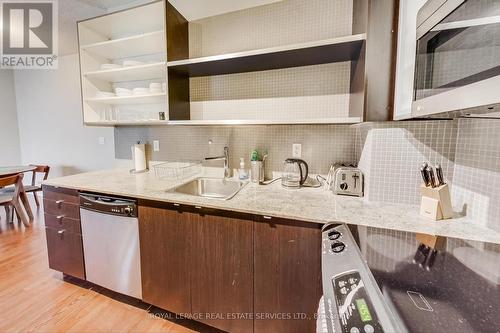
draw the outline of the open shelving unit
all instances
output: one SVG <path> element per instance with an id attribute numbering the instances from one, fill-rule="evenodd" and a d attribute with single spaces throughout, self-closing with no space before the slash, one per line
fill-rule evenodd
<path id="1" fill-rule="evenodd" d="M 78 23 L 83 111 L 84 124 L 88 125 L 105 126 L 113 126 L 126 122 L 130 124 L 137 123 L 167 122 L 159 119 L 167 112 L 167 93 L 154 90 L 149 94 L 133 95 L 129 96 L 99 97 L 98 92 L 114 93 L 115 88 L 124 88 L 132 90 L 136 88 L 148 88 L 151 83 L 166 84 L 166 47 L 165 4 L 163 0 L 79 22 Z M 103 69 L 104 64 L 120 65 L 113 69 Z M 134 66 L 125 66 L 124 61 L 134 61 Z"/>
<path id="2" fill-rule="evenodd" d="M 224 14 L 190 22 L 166 0 L 162 0 L 78 23 L 84 121 L 85 125 L 108 126 L 135 125 L 260 125 L 283 124 L 350 124 L 365 121 L 384 120 L 392 107 L 389 101 L 391 93 L 392 32 L 394 28 L 394 0 L 381 2 L 366 0 L 354 0 L 346 6 L 325 0 L 301 0 L 303 4 L 285 0 L 242 12 Z M 154 82 L 166 84 L 166 91 L 149 95 L 98 98 L 98 92 L 113 92 L 116 87 L 131 89 L 145 87 Z M 304 6 L 310 6 L 314 9 L 306 12 L 308 17 L 290 21 L 288 14 Z M 120 64 L 126 60 L 140 61 L 136 66 L 102 70 L 102 64 Z M 266 28 L 256 32 L 252 26 L 256 22 L 264 22 Z"/>
<path id="3" fill-rule="evenodd" d="M 350 124 L 365 121 L 387 120 L 392 109 L 391 93 L 392 36 L 394 25 L 395 4 L 393 0 L 382 2 L 363 0 L 352 0 L 350 11 L 353 20 L 342 21 L 351 24 L 348 35 L 329 24 L 335 20 L 335 15 L 349 15 L 345 7 L 323 6 L 332 4 L 304 1 L 304 5 L 316 8 L 306 13 L 315 13 L 321 23 L 317 23 L 314 17 L 291 23 L 283 13 L 291 14 L 294 4 L 298 11 L 303 5 L 285 1 L 267 5 L 259 10 L 224 14 L 204 20 L 189 22 L 171 6 L 167 5 L 167 23 L 171 19 L 176 22 L 174 32 L 167 35 L 167 58 L 169 114 L 169 125 L 260 125 L 283 124 Z M 261 23 L 270 29 L 276 43 L 269 47 L 257 48 L 247 47 L 245 41 L 238 40 L 233 31 L 241 32 L 241 39 L 268 41 L 265 34 L 259 35 L 259 29 L 248 29 L 254 22 Z M 300 81 L 305 72 L 317 72 L 333 64 L 341 64 L 339 76 L 333 75 L 331 81 L 305 82 Z M 280 84 L 283 76 L 293 79 L 294 74 L 296 79 L 294 89 L 293 94 L 281 91 L 281 96 L 269 96 L 265 88 L 254 89 L 259 84 L 277 92 L 270 82 Z M 307 24 L 324 25 L 326 30 L 312 28 L 316 33 L 296 37 L 296 43 L 287 30 L 308 29 Z M 263 94 L 255 96 L 245 91 L 245 85 Z M 321 12 L 325 7 L 340 9 L 339 13 Z M 345 64 L 349 72 L 345 82 L 336 83 L 344 79 Z M 287 36 L 284 40 L 290 42 L 281 44 L 279 33 Z M 347 92 L 342 88 L 337 92 L 332 86 L 347 86 Z M 216 49 L 229 49 L 229 52 L 212 52 Z M 247 20 L 242 18 L 242 14 L 252 16 Z M 319 87 L 317 93 L 310 91 L 315 87 Z M 231 50 L 231 41 L 236 45 Z M 250 115 L 254 109 L 254 118 Z"/>

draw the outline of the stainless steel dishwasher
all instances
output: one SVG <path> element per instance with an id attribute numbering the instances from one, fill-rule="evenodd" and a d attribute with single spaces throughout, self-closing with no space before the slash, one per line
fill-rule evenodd
<path id="1" fill-rule="evenodd" d="M 113 197 L 81 193 L 80 198 L 80 207 L 86 276 L 88 281 L 116 292 L 137 298 L 142 300 L 139 235 L 138 224 L 137 203 L 132 200 Z"/>

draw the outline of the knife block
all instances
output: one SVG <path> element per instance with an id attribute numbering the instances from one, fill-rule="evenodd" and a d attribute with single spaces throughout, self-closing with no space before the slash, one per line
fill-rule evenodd
<path id="1" fill-rule="evenodd" d="M 453 217 L 453 211 L 451 203 L 451 198 L 448 184 L 443 185 L 434 188 L 428 187 L 427 188 L 423 183 L 420 188 L 422 196 L 420 212 L 421 216 L 432 219 L 436 221 L 445 219 L 449 219 Z"/>
<path id="2" fill-rule="evenodd" d="M 435 250 L 441 251 L 445 250 L 446 246 L 446 237 L 432 235 L 424 234 L 416 234 L 416 240 L 420 243 L 425 245 Z"/>

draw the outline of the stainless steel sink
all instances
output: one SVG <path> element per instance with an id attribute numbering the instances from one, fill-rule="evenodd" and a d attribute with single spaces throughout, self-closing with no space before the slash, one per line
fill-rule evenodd
<path id="1" fill-rule="evenodd" d="M 234 197 L 247 183 L 235 180 L 231 180 L 212 178 L 198 178 L 172 189 L 170 192 L 185 194 L 194 196 L 218 199 L 223 200 L 228 200 Z"/>

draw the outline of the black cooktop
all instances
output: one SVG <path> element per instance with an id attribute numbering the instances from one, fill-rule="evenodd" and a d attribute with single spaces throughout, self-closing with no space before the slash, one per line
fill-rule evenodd
<path id="1" fill-rule="evenodd" d="M 454 256 L 452 251 L 439 253 L 432 268 L 428 271 L 413 262 L 412 256 L 403 257 L 393 254 L 388 248 L 389 255 L 380 249 L 384 247 L 381 243 L 371 248 L 370 242 L 361 243 L 369 266 L 386 300 L 405 325 L 409 332 L 423 333 L 462 332 L 500 332 L 500 288 L 497 277 L 493 276 L 488 279 L 481 274 L 469 267 L 477 267 L 477 263 L 467 262 L 463 263 Z M 494 274 L 500 274 L 500 259 L 497 268 L 483 270 Z M 400 246 L 387 245 L 395 251 L 402 251 Z M 470 251 L 479 251 L 471 247 Z M 407 234 L 403 239 L 409 239 Z"/>

